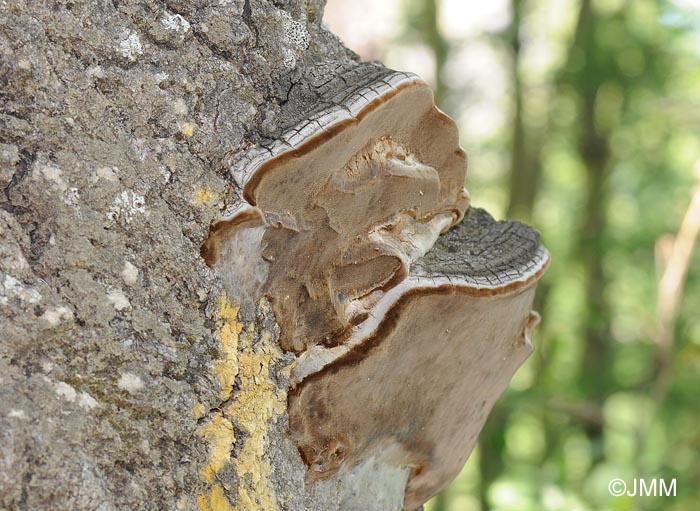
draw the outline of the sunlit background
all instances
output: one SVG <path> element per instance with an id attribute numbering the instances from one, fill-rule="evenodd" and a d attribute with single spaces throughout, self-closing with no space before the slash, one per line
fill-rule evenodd
<path id="1" fill-rule="evenodd" d="M 487 208 L 496 218 L 514 218 L 536 226 L 554 259 L 539 288 L 536 306 L 544 318 L 533 340 L 536 350 L 493 411 L 467 465 L 451 486 L 425 506 L 427 511 L 688 511 L 700 509 L 700 256 L 694 251 L 700 218 L 700 0 L 352 0 L 329 0 L 324 20 L 346 45 L 367 60 L 379 59 L 391 68 L 416 72 L 432 84 L 439 106 L 457 120 L 469 161 L 467 183 L 474 205 Z M 611 497 L 607 488 L 612 478 L 676 479 L 677 497 Z"/>

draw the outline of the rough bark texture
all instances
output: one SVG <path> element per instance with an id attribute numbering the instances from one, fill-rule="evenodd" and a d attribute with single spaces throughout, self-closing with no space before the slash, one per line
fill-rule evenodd
<path id="1" fill-rule="evenodd" d="M 280 350 L 281 333 L 272 310 L 279 302 L 271 291 L 240 308 L 236 296 L 227 296 L 224 274 L 235 271 L 229 266 L 210 271 L 199 253 L 211 225 L 241 194 L 227 172 L 233 158 L 257 153 L 248 148 L 295 142 L 290 128 L 339 104 L 327 92 L 338 84 L 327 78 L 334 72 L 347 86 L 373 65 L 358 66 L 355 56 L 321 26 L 323 0 L 233 0 L 210 3 L 173 0 L 133 2 L 34 2 L 22 0 L 0 4 L 0 254 L 0 510 L 63 510 L 171 509 L 228 510 L 396 510 L 417 507 L 451 479 L 465 460 L 490 406 L 530 350 L 528 335 L 537 318 L 529 313 L 535 281 L 549 261 L 534 232 L 511 223 L 496 223 L 483 212 L 473 212 L 462 226 L 444 235 L 423 259 L 414 261 L 417 273 L 387 294 L 376 310 L 391 311 L 404 295 L 423 294 L 414 309 L 450 311 L 449 326 L 469 337 L 469 344 L 439 348 L 451 339 L 428 331 L 422 341 L 436 374 L 449 365 L 438 389 L 463 388 L 450 396 L 464 407 L 457 417 L 448 401 L 407 404 L 389 418 L 387 435 L 367 421 L 352 430 L 372 429 L 356 443 L 369 446 L 319 478 L 310 476 L 303 442 L 289 433 L 290 384 L 319 402 L 312 378 L 302 385 L 294 354 Z M 369 323 L 394 339 L 358 365 L 366 368 L 362 382 L 382 373 L 394 358 L 381 353 L 403 350 L 405 339 L 424 325 L 394 331 L 393 322 L 377 316 Z M 414 461 L 416 439 L 381 449 L 393 433 L 394 417 L 405 417 L 410 429 L 413 408 L 424 410 L 438 448 L 427 441 Z M 292 429 L 331 439 L 308 447 L 324 463 L 335 440 L 331 423 L 316 420 L 299 398 Z M 352 382 L 356 374 L 343 362 L 343 373 L 329 348 L 306 364 Z M 451 451 L 433 408 L 460 419 L 449 435 L 460 445 Z M 414 351 L 396 370 L 395 385 L 423 363 L 423 352 Z M 460 203 L 454 222 L 467 208 L 462 169 L 450 187 Z M 425 123 L 416 123 L 427 134 L 419 153 L 441 152 Z M 358 339 L 367 333 L 360 324 L 345 349 L 372 351 Z M 449 308 L 451 298 L 438 296 L 461 287 L 469 297 Z M 394 399 L 391 386 L 383 384 L 374 401 Z M 493 313 L 502 297 L 507 322 Z M 431 373 L 422 372 L 415 381 L 429 384 Z M 346 402 L 358 395 L 348 382 Z M 364 93 L 355 98 L 360 106 L 372 99 Z M 277 218 L 261 206 L 267 221 Z M 452 147 L 460 162 L 465 153 Z"/>
<path id="2" fill-rule="evenodd" d="M 19 0 L 0 4 L 0 271 L 0 509 L 228 509 L 229 502 L 243 509 L 332 509 L 343 491 L 330 484 L 301 492 L 304 470 L 295 447 L 286 438 L 283 417 L 266 436 L 263 425 L 280 416 L 286 402 L 276 374 L 289 360 L 276 351 L 274 321 L 265 305 L 239 336 L 234 312 L 198 253 L 210 225 L 226 202 L 228 182 L 220 168 L 225 153 L 245 146 L 250 140 L 273 135 L 285 121 L 281 110 L 291 84 L 303 82 L 300 71 L 321 60 L 344 62 L 355 58 L 321 25 L 323 1 L 135 2 L 44 2 Z M 273 360 L 269 374 L 256 374 L 262 360 Z"/>

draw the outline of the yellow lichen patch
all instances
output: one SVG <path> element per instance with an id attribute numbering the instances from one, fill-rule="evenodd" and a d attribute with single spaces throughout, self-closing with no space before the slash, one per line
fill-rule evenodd
<path id="1" fill-rule="evenodd" d="M 205 416 L 205 415 L 207 411 L 205 407 L 202 403 L 198 402 L 196 402 L 193 408 L 192 412 L 195 419 L 200 419 Z"/>
<path id="2" fill-rule="evenodd" d="M 265 509 L 271 511 L 277 510 L 276 499 L 269 485 L 270 465 L 264 458 L 266 447 L 265 437 L 270 421 L 275 421 L 286 409 L 287 394 L 281 390 L 272 379 L 269 370 L 270 364 L 282 358 L 271 332 L 263 331 L 260 340 L 253 346 L 255 338 L 252 324 L 240 336 L 239 367 L 240 389 L 225 410 L 226 416 L 235 417 L 236 423 L 246 434 L 245 443 L 234 461 L 241 480 L 238 490 L 238 498 L 242 510 Z"/>
<path id="3" fill-rule="evenodd" d="M 272 333 L 265 330 L 257 331 L 252 323 L 245 328 L 236 320 L 239 307 L 231 304 L 227 297 L 222 296 L 219 303 L 219 318 L 217 335 L 224 357 L 214 364 L 214 372 L 221 385 L 221 399 L 228 402 L 221 411 L 215 412 L 210 421 L 199 428 L 198 433 L 209 445 L 209 461 L 201 473 L 210 489 L 196 498 L 200 511 L 277 511 L 278 507 L 275 495 L 270 485 L 271 467 L 264 457 L 267 448 L 266 436 L 270 423 L 275 421 L 285 412 L 287 397 L 285 392 L 277 386 L 270 373 L 270 365 L 281 359 L 282 355 Z M 231 508 L 227 495 L 231 489 L 222 486 L 216 474 L 229 462 L 233 463 L 237 471 L 239 483 L 235 497 L 236 505 Z M 233 424 L 244 433 L 243 443 L 238 450 L 235 458 L 231 459 L 231 451 L 235 440 Z M 239 388 L 231 395 L 235 378 L 239 378 Z M 202 411 L 195 406 L 195 415 Z M 269 307 L 265 301 L 259 307 Z"/>
<path id="4" fill-rule="evenodd" d="M 218 337 L 224 357 L 215 362 L 213 371 L 219 381 L 221 389 L 220 394 L 221 401 L 225 401 L 229 399 L 237 375 L 239 370 L 239 364 L 237 356 L 239 337 L 240 332 L 244 326 L 236 321 L 237 314 L 239 309 L 239 305 L 232 305 L 226 296 L 222 295 L 219 301 L 219 308 Z"/>
<path id="5" fill-rule="evenodd" d="M 216 484 L 212 486 L 210 495 L 199 495 L 197 499 L 198 506 L 201 511 L 234 511 L 225 495 L 224 489 L 220 485 Z"/>
<path id="6" fill-rule="evenodd" d="M 216 195 L 212 191 L 205 189 L 201 188 L 197 188 L 193 195 L 193 199 L 196 204 L 200 204 L 209 205 L 213 203 L 216 199 Z"/>
<path id="7" fill-rule="evenodd" d="M 180 134 L 181 133 L 186 137 L 191 137 L 193 134 L 196 127 L 194 123 L 186 122 L 184 123 L 183 123 L 179 126 L 180 130 Z"/>
<path id="8" fill-rule="evenodd" d="M 214 482 L 214 477 L 226 462 L 230 460 L 230 455 L 235 438 L 233 427 L 230 421 L 220 412 L 215 412 L 211 421 L 207 422 L 197 430 L 197 434 L 203 437 L 209 445 L 210 449 L 209 461 L 205 466 L 202 473 L 206 481 L 210 484 Z"/>

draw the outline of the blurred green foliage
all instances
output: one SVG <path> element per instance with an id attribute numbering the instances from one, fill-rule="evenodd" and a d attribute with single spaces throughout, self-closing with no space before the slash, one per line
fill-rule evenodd
<path id="1" fill-rule="evenodd" d="M 693 0 L 510 0 L 511 22 L 505 30 L 481 35 L 507 57 L 510 119 L 499 132 L 482 140 L 462 140 L 471 157 L 467 184 L 477 205 L 486 205 L 496 216 L 516 218 L 536 226 L 552 255 L 552 264 L 539 288 L 536 306 L 544 318 L 533 340 L 536 349 L 490 416 L 470 460 L 454 483 L 426 506 L 426 511 L 614 511 L 635 510 L 682 511 L 700 509 L 700 262 L 697 249 L 691 259 L 677 319 L 672 323 L 671 343 L 666 349 L 659 340 L 658 286 L 667 234 L 676 234 L 690 201 L 694 163 L 700 159 L 700 2 Z M 419 38 L 434 51 L 437 77 L 451 57 L 450 43 L 439 34 L 439 0 L 405 0 L 406 35 Z M 630 483 L 636 478 L 676 479 L 677 497 L 612 497 L 607 484 L 615 477 Z M 458 119 L 460 92 L 439 78 L 436 88 L 441 106 Z M 546 66 L 532 55 L 535 38 L 540 52 L 548 55 Z"/>

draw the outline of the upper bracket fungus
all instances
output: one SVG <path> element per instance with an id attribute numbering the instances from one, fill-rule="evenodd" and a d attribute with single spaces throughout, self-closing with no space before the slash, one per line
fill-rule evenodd
<path id="1" fill-rule="evenodd" d="M 212 227 L 201 253 L 225 280 L 231 294 L 249 302 L 267 296 L 280 326 L 280 347 L 297 354 L 289 400 L 290 432 L 309 468 L 309 481 L 326 478 L 383 452 L 385 462 L 410 470 L 403 506 L 414 510 L 452 480 L 467 458 L 488 411 L 531 350 L 529 333 L 539 317 L 530 311 L 536 282 L 550 260 L 535 231 L 519 223 L 494 221 L 485 211 L 469 209 L 469 196 L 464 186 L 467 156 L 459 146 L 457 125 L 434 105 L 430 87 L 415 75 L 391 71 L 376 64 L 359 64 L 347 68 L 321 71 L 311 78 L 312 94 L 305 92 L 307 108 L 289 114 L 294 118 L 277 138 L 229 155 L 226 161 L 239 195 L 235 205 Z"/>
<path id="2" fill-rule="evenodd" d="M 252 250 L 265 261 L 254 266 L 266 266 L 267 279 L 254 294 L 245 278 L 237 276 L 233 279 L 247 289 L 237 292 L 251 298 L 262 293 L 270 297 L 281 331 L 281 347 L 299 353 L 316 344 L 334 344 L 349 327 L 363 320 L 379 295 L 406 277 L 412 260 L 424 253 L 441 233 L 461 219 L 469 202 L 465 187 L 466 155 L 458 143 L 458 131 L 453 121 L 435 107 L 429 86 L 415 75 L 390 71 L 375 65 L 364 65 L 365 73 L 338 74 L 335 87 L 323 91 L 329 106 L 314 113 L 284 131 L 278 139 L 231 156 L 230 171 L 245 204 L 224 217 L 214 228 L 203 250 L 210 265 L 217 265 L 223 238 L 237 237 L 252 224 L 248 221 L 255 214 L 265 226 L 260 246 Z M 250 271 L 237 262 L 228 266 L 233 271 Z M 234 254 L 249 261 L 250 255 Z"/>

